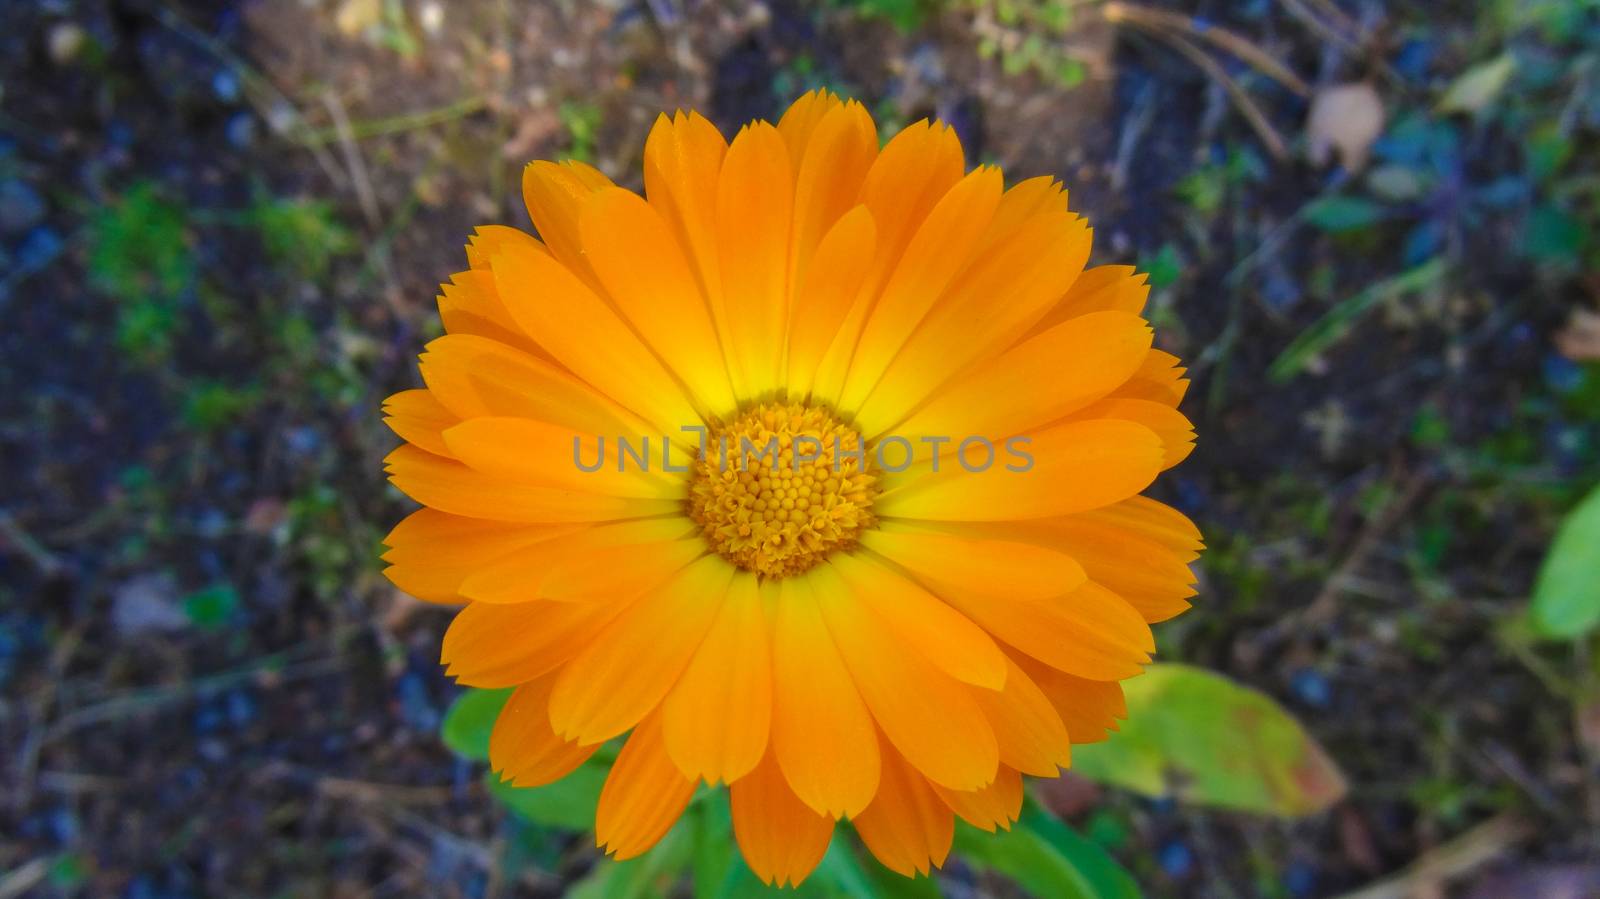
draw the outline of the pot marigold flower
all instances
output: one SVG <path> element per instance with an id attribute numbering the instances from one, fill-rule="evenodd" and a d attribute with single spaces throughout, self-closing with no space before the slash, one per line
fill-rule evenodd
<path id="1" fill-rule="evenodd" d="M 736 839 L 750 867 L 769 884 L 799 884 L 819 862 L 841 817 L 888 868 L 911 876 L 944 863 L 956 815 L 990 832 L 1018 819 L 1025 775 L 1052 777 L 1070 763 L 1070 744 L 1102 740 L 1125 712 L 1119 681 L 1139 673 L 1154 649 L 1150 625 L 1187 609 L 1201 536 L 1180 512 L 1138 494 L 1192 449 L 1192 426 L 1176 409 L 1188 382 L 1139 315 L 1149 288 L 1129 266 L 1087 267 L 1092 233 L 1057 182 L 1039 177 L 1006 189 L 996 167 L 966 170 L 960 142 L 948 126 L 918 121 L 883 144 L 862 105 L 817 92 L 800 98 L 775 125 L 754 121 L 729 141 L 697 113 L 658 118 L 645 146 L 643 197 L 579 162 L 531 164 L 523 193 L 539 238 L 509 227 L 480 227 L 437 303 L 447 335 L 428 344 L 419 364 L 426 387 L 390 397 L 386 420 L 406 442 L 386 460 L 393 484 L 422 505 L 387 537 L 388 577 L 423 601 L 464 604 L 443 640 L 448 673 L 471 686 L 514 689 L 491 734 L 490 766 L 518 786 L 545 785 L 570 773 L 606 742 L 627 734 L 597 806 L 596 842 L 620 859 L 642 854 L 668 831 L 701 784 L 727 784 Z"/>

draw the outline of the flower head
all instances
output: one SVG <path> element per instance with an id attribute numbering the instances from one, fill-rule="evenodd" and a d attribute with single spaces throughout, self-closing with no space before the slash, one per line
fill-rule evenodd
<path id="1" fill-rule="evenodd" d="M 940 123 L 916 122 L 883 144 L 861 105 L 812 92 L 774 124 L 753 122 L 730 141 L 696 113 L 659 118 L 645 146 L 643 198 L 582 163 L 532 163 L 523 186 L 538 238 L 508 227 L 480 227 L 467 246 L 468 269 L 443 286 L 438 306 L 446 331 L 420 357 L 424 387 L 390 397 L 387 421 L 406 442 L 387 459 L 392 482 L 423 505 L 388 536 L 388 576 L 424 601 L 466 604 L 445 635 L 442 660 L 463 684 L 515 688 L 492 733 L 491 766 L 518 785 L 546 784 L 570 773 L 606 741 L 627 735 L 598 804 L 597 842 L 621 859 L 644 852 L 669 830 L 701 782 L 727 784 L 737 840 L 752 869 L 769 883 L 799 883 L 819 861 L 841 817 L 888 867 L 909 875 L 944 862 L 955 815 L 990 831 L 1018 818 L 1023 775 L 1054 776 L 1070 762 L 1070 744 L 1102 740 L 1124 711 L 1119 680 L 1138 674 L 1154 649 L 1149 625 L 1187 609 L 1200 535 L 1181 513 L 1138 494 L 1192 449 L 1193 429 L 1176 407 L 1188 382 L 1139 315 L 1148 287 L 1128 266 L 1087 267 L 1092 233 L 1055 182 L 1039 177 L 1005 189 L 997 168 L 966 169 L 957 136 Z"/>

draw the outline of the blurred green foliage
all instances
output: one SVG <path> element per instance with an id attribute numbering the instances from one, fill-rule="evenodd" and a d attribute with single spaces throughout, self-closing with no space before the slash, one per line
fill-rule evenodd
<path id="1" fill-rule="evenodd" d="M 145 181 L 132 186 L 117 200 L 92 210 L 87 218 L 88 272 L 91 286 L 117 304 L 117 338 L 120 348 L 136 357 L 152 361 L 163 357 L 170 351 L 181 294 L 192 286 L 196 273 L 186 210 L 182 206 L 163 198 L 155 184 Z"/>
<path id="2" fill-rule="evenodd" d="M 1534 631 L 1541 636 L 1555 638 L 1575 638 L 1591 633 L 1600 622 L 1600 487 L 1597 487 L 1567 515 L 1556 534 L 1535 583 L 1530 614 Z"/>
<path id="3" fill-rule="evenodd" d="M 1287 712 L 1263 693 L 1234 684 L 1221 675 L 1184 665 L 1157 663 L 1124 685 L 1129 713 L 1120 730 L 1104 742 L 1074 747 L 1074 771 L 1079 775 L 1152 796 L 1174 795 L 1186 801 L 1288 817 L 1323 810 L 1345 794 L 1344 777 L 1303 729 Z"/>
<path id="4" fill-rule="evenodd" d="M 355 246 L 355 238 L 336 218 L 333 203 L 324 200 L 286 199 L 260 192 L 249 214 L 251 222 L 260 232 L 265 249 L 272 260 L 310 281 L 326 273 L 333 259 L 351 251 Z"/>

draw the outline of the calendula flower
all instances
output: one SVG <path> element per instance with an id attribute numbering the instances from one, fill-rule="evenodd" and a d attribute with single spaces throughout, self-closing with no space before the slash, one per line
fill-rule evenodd
<path id="1" fill-rule="evenodd" d="M 702 783 L 726 784 L 737 841 L 750 867 L 768 883 L 798 884 L 820 860 L 841 817 L 887 867 L 910 876 L 944 862 L 957 816 L 990 831 L 1018 818 L 1025 775 L 1052 777 L 1070 763 L 1070 744 L 1103 739 L 1124 711 L 1119 680 L 1138 674 L 1154 649 L 1150 625 L 1187 609 L 1200 536 L 1183 514 L 1138 494 L 1192 449 L 1192 426 L 1175 408 L 1188 385 L 1175 357 L 1152 348 L 1144 279 L 1125 266 L 1087 267 L 1092 233 L 1057 182 L 1038 177 L 1006 189 L 996 167 L 968 170 L 952 129 L 918 121 L 882 144 L 864 107 L 818 92 L 799 99 L 776 124 L 752 122 L 730 141 L 696 113 L 659 118 L 645 145 L 643 198 L 581 162 L 531 164 L 523 188 L 538 238 L 508 227 L 480 227 L 466 248 L 469 267 L 443 286 L 438 306 L 446 332 L 420 356 L 425 387 L 390 397 L 387 421 L 406 442 L 386 460 L 393 484 L 423 505 L 387 537 L 390 579 L 424 601 L 465 604 L 446 633 L 442 656 L 450 674 L 473 687 L 515 687 L 491 735 L 490 765 L 517 786 L 546 784 L 567 775 L 606 742 L 627 735 L 598 802 L 596 842 L 620 859 L 642 854 L 668 831 Z"/>

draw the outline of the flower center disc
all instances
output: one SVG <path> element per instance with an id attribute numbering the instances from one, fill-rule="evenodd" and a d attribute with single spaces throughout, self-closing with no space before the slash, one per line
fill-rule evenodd
<path id="1" fill-rule="evenodd" d="M 877 474 L 857 430 L 838 421 L 829 411 L 799 403 L 769 403 L 756 407 L 726 424 L 710 425 L 690 476 L 689 515 L 701 528 L 713 550 L 741 568 L 769 577 L 782 577 L 806 571 L 832 551 L 853 546 L 859 533 L 876 522 L 870 508 L 878 492 Z"/>

